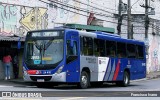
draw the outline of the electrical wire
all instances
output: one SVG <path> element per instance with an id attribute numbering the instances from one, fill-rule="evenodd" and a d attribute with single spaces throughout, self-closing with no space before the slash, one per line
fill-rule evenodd
<path id="1" fill-rule="evenodd" d="M 70 10 L 66 9 L 63 7 L 56 6 L 59 7 L 57 8 L 63 9 L 70 12 L 77 14 L 82 16 L 89 17 L 88 15 L 82 14 L 75 11 Z M 117 24 L 117 22 L 109 21 L 96 18 L 99 20 L 107 22 L 113 23 Z M 47 4 L 51 4 L 50 3 L 40 0 L 38 1 L 40 1 Z M 122 24 L 126 26 L 128 25 Z"/>
<path id="2" fill-rule="evenodd" d="M 62 3 L 62 2 L 55 1 L 51 0 L 47 0 L 49 1 L 63 6 L 71 8 L 75 10 L 78 10 L 84 12 L 90 13 L 92 11 L 85 10 L 87 9 L 80 8 L 76 8 L 72 5 L 67 4 L 67 5 Z M 108 17 L 112 18 L 116 18 L 115 17 L 104 14 L 100 13 L 94 11 L 94 14 L 97 15 Z M 113 12 L 112 14 L 114 14 Z M 99 10 L 100 10 L 100 9 L 99 8 Z"/>
<path id="3" fill-rule="evenodd" d="M 119 24 L 117 22 L 107 21 L 108 20 L 97 19 L 99 20 L 112 23 Z M 143 22 L 137 21 L 133 21 L 139 23 L 140 23 L 144 25 L 146 24 Z M 71 11 L 71 12 L 82 15 L 83 17 L 84 15 L 81 14 L 73 11 Z M 68 11 L 69 10 L 61 7 L 60 8 Z M 128 26 L 127 25 L 123 23 L 122 25 L 124 26 Z M 133 26 L 136 27 L 145 27 L 143 26 Z M 85 16 L 88 17 L 86 14 Z M 153 28 L 152 25 L 151 27 Z M 43 0 L 41 0 L 41 1 L 42 1 Z M 52 0 L 50 0 L 50 1 L 51 1 Z M 149 27 L 150 27 L 150 26 L 149 25 Z"/>
<path id="4" fill-rule="evenodd" d="M 81 4 L 86 5 L 88 6 L 96 9 L 99 10 L 112 14 L 115 14 L 113 13 L 100 8 L 89 5 L 80 1 L 74 0 L 72 1 L 74 1 Z M 98 5 L 97 3 L 96 5 Z"/>
<path id="5" fill-rule="evenodd" d="M 90 17 L 84 14 L 78 13 L 77 12 L 66 9 L 63 7 L 59 7 L 57 8 L 63 9 L 70 12 L 78 14 L 83 16 Z M 30 8 L 34 8 L 35 7 L 21 5 L 16 4 L 12 4 L 0 2 L 0 4 L 4 4 L 17 6 L 21 6 Z M 119 23 L 105 20 L 97 19 L 99 20 L 112 23 L 117 24 Z M 159 28 L 159 26 L 155 26 L 153 27 L 155 28 L 152 27 L 154 26 L 150 26 L 148 26 L 153 28 L 153 29 L 160 29 Z M 142 22 L 130 20 L 133 22 L 134 22 L 145 24 Z M 88 11 L 80 8 L 81 10 L 79 11 L 87 12 L 88 12 Z M 117 17 L 109 16 L 104 16 L 107 17 L 115 18 Z M 38 0 L 45 3 L 50 4 L 50 3 L 45 2 L 41 0 Z M 124 26 L 128 26 L 127 25 L 123 23 L 122 25 Z M 105 14 L 99 14 L 98 15 L 102 16 Z M 75 8 L 67 6 L 70 8 L 75 9 Z M 133 26 L 136 27 L 141 27 L 139 26 Z M 61 4 L 59 3 L 59 5 L 63 5 Z M 77 9 L 75 10 L 79 10 L 79 8 Z M 124 18 L 124 20 L 128 20 L 126 19 Z M 52 0 L 50 0 L 48 0 L 50 1 Z M 73 0 L 75 1 L 77 0 Z M 64 4 L 63 6 L 65 6 Z M 97 8 L 96 6 L 95 8 Z M 107 13 L 109 13 L 108 11 Z M 138 1 L 139 0 L 137 0 L 137 1 Z M 52 1 L 52 2 L 53 2 L 54 1 Z M 99 8 L 98 7 L 98 9 L 99 9 Z"/>
<path id="6" fill-rule="evenodd" d="M 88 11 L 86 10 L 84 11 L 84 9 L 82 10 L 80 10 L 81 8 L 77 8 L 69 6 L 69 4 L 66 5 L 59 2 L 51 1 L 53 0 L 49 0 L 47 1 L 53 2 L 60 5 L 72 8 L 73 9 L 79 10 L 82 11 L 82 12 L 86 12 L 88 13 Z M 114 18 L 115 19 L 117 17 L 109 16 L 108 16 L 104 14 L 95 13 L 95 15 L 105 16 L 106 17 Z M 132 22 L 143 23 L 140 21 L 134 21 L 131 19 Z M 122 18 L 127 21 L 129 19 L 126 18 Z M 39 0 L 41 1 L 43 0 Z M 105 21 L 104 19 L 103 21 Z"/>
<path id="7" fill-rule="evenodd" d="M 76 8 L 68 4 L 67 5 L 63 4 L 60 2 L 53 1 L 51 0 L 47 0 L 49 1 L 63 6 L 64 8 L 64 6 L 67 7 L 78 10 L 80 11 L 89 13 L 90 12 L 85 9 L 80 8 Z M 96 15 L 108 17 L 113 18 L 115 19 L 116 17 L 106 15 L 106 14 L 99 13 L 95 12 L 94 14 Z M 128 20 L 126 19 L 124 18 L 124 20 Z M 132 18 L 131 21 L 133 21 Z M 43 0 L 38 0 L 41 1 Z"/>
<path id="8" fill-rule="evenodd" d="M 105 21 L 105 22 L 110 22 L 111 23 L 119 24 L 117 22 L 107 21 L 107 20 L 98 19 L 98 20 Z M 70 12 L 78 14 L 83 16 L 89 17 L 89 16 L 72 11 L 70 11 Z M 137 22 L 137 23 L 140 23 L 145 25 L 145 23 L 141 21 L 134 21 L 132 20 L 132 22 Z M 62 7 L 58 7 L 60 8 L 69 11 L 69 10 Z M 123 26 L 127 26 L 126 24 L 122 23 Z M 134 26 L 134 27 L 140 27 L 140 26 Z M 51 3 L 45 2 L 46 3 L 50 4 Z M 59 5 L 62 5 L 62 4 L 59 3 Z M 148 26 L 153 28 L 152 26 Z M 48 1 L 51 1 L 51 0 L 48 0 Z M 63 5 L 64 7 L 65 5 Z M 42 1 L 42 0 L 39 0 Z M 143 26 L 142 26 L 143 27 Z M 155 29 L 155 28 L 154 28 Z M 157 29 L 157 28 L 156 29 Z"/>

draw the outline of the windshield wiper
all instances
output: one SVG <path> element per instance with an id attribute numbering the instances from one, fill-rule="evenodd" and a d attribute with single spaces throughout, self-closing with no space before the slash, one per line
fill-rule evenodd
<path id="1" fill-rule="evenodd" d="M 45 51 L 50 45 L 51 45 L 53 40 L 55 39 L 53 38 L 47 42 L 44 46 Z"/>
<path id="2" fill-rule="evenodd" d="M 41 45 L 38 45 L 37 41 L 33 41 L 36 48 L 39 50 L 41 49 Z"/>

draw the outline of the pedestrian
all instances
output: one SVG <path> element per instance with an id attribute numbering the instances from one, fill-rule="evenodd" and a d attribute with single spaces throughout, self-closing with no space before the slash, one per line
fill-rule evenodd
<path id="1" fill-rule="evenodd" d="M 8 54 L 7 54 L 3 57 L 3 61 L 5 69 L 5 80 L 10 79 L 10 68 L 12 59 L 10 55 Z"/>
<path id="2" fill-rule="evenodd" d="M 19 73 L 18 66 L 18 58 L 17 54 L 16 54 L 13 59 L 13 71 L 15 80 L 17 77 L 18 79 L 18 71 Z"/>

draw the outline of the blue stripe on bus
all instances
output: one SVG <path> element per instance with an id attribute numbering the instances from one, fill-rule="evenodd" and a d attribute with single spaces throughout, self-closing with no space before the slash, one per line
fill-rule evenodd
<path id="1" fill-rule="evenodd" d="M 115 59 L 114 61 L 111 72 L 110 71 L 110 76 L 108 80 L 111 81 L 113 78 L 115 70 L 115 61 L 116 63 Z"/>
<path id="2" fill-rule="evenodd" d="M 108 71 L 109 64 L 111 60 L 110 57 L 107 65 L 107 67 L 105 73 L 103 80 L 104 82 L 105 80 L 106 74 L 108 77 L 107 73 L 107 69 Z"/>
<path id="3" fill-rule="evenodd" d="M 107 71 L 106 70 L 106 75 L 104 80 L 107 81 L 108 80 L 111 69 L 111 59 L 110 59 L 109 63 L 108 66 L 109 64 Z"/>

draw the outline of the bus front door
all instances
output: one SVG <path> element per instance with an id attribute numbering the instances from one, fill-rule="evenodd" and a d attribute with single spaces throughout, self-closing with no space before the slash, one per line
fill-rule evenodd
<path id="1" fill-rule="evenodd" d="M 80 55 L 79 46 L 79 37 L 78 32 L 70 31 L 68 33 L 67 31 L 66 40 L 66 50 L 67 48 L 66 53 L 66 66 L 67 72 L 66 81 L 69 82 L 79 82 L 79 77 L 80 73 L 79 69 L 80 71 L 80 60 L 79 53 Z"/>

